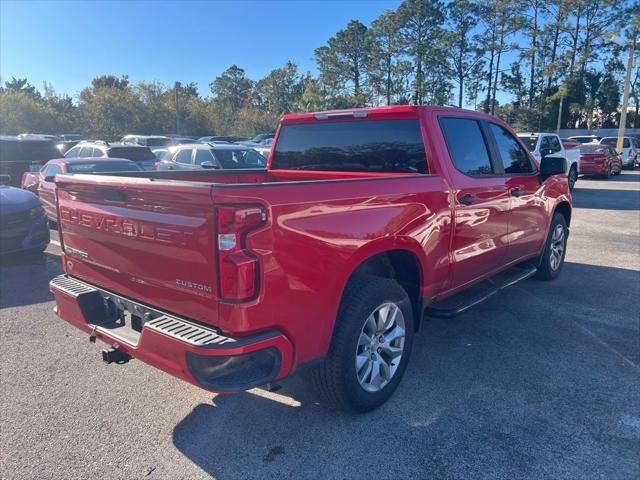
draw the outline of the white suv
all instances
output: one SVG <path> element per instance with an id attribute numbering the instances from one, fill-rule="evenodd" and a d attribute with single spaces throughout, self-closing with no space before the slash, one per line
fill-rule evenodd
<path id="1" fill-rule="evenodd" d="M 622 166 L 626 168 L 634 169 L 636 165 L 639 145 L 637 141 L 631 137 L 623 137 L 623 147 L 621 159 Z M 599 143 L 605 145 L 611 146 L 615 149 L 617 145 L 617 137 L 603 137 Z"/>

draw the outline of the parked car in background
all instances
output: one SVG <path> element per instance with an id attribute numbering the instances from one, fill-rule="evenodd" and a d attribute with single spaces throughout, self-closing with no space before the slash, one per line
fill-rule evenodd
<path id="1" fill-rule="evenodd" d="M 264 157 L 268 159 L 270 154 L 273 143 L 273 139 L 269 139 L 264 141 L 262 145 L 260 146 L 253 147 L 254 149 Z"/>
<path id="2" fill-rule="evenodd" d="M 164 158 L 158 165 L 157 170 L 214 169 L 257 169 L 266 168 L 267 160 L 254 149 L 240 145 L 228 144 L 211 144 L 196 144 L 175 146 L 171 155 Z"/>
<path id="3" fill-rule="evenodd" d="M 638 159 L 638 151 L 640 148 L 640 144 L 634 138 L 625 136 L 623 139 L 623 148 L 621 154 L 621 160 L 624 168 L 634 169 Z M 599 143 L 603 145 L 607 145 L 616 149 L 617 145 L 617 137 L 603 137 Z"/>
<path id="4" fill-rule="evenodd" d="M 38 198 L 31 192 L 6 185 L 0 183 L 0 255 L 37 251 L 43 251 L 47 246 L 50 240 L 50 235 L 46 214 Z M 5 175 L 1 180 L 7 180 Z"/>
<path id="5" fill-rule="evenodd" d="M 27 139 L 16 136 L 4 136 L 0 138 L 0 175 L 5 175 L 9 176 L 8 184 L 15 186 L 19 186 L 23 173 L 30 171 L 37 171 L 46 161 L 61 156 L 54 141 L 38 139 Z"/>
<path id="6" fill-rule="evenodd" d="M 598 143 L 601 137 L 594 135 L 576 135 L 578 136 L 574 136 L 568 137 L 569 140 L 573 140 L 574 141 L 581 144 L 594 143 Z"/>
<path id="7" fill-rule="evenodd" d="M 244 145 L 249 146 L 253 148 L 263 146 L 265 145 L 265 142 L 272 141 L 275 136 L 275 134 L 266 133 L 262 133 L 257 135 L 250 140 L 237 142 L 238 143 Z"/>
<path id="8" fill-rule="evenodd" d="M 567 138 L 561 138 L 561 140 L 562 144 L 565 149 L 576 148 L 582 145 L 581 143 Z"/>
<path id="9" fill-rule="evenodd" d="M 174 144 L 173 139 L 167 136 L 163 136 L 133 135 L 126 135 L 120 139 L 120 143 L 130 143 L 148 147 L 159 147 L 172 145 Z"/>
<path id="10" fill-rule="evenodd" d="M 249 137 L 235 136 L 205 136 L 198 138 L 198 142 L 209 143 L 235 143 L 245 141 L 249 139 Z"/>
<path id="11" fill-rule="evenodd" d="M 61 141 L 80 141 L 85 140 L 85 139 L 84 135 L 80 134 L 60 134 L 58 136 Z"/>
<path id="12" fill-rule="evenodd" d="M 56 216 L 55 201 L 56 197 L 55 192 L 55 184 L 52 178 L 58 174 L 102 173 L 107 172 L 127 172 L 142 171 L 142 168 L 132 161 L 120 158 L 65 158 L 49 160 L 38 172 L 28 172 L 24 174 L 21 184 L 22 188 L 38 195 L 41 200 L 49 220 L 56 221 Z"/>
<path id="13" fill-rule="evenodd" d="M 544 157 L 539 166 L 505 122 L 480 112 L 440 106 L 395 106 L 379 108 L 283 115 L 268 169 L 135 172 L 128 175 L 58 175 L 56 181 L 60 233 L 65 242 L 61 260 L 65 273 L 50 282 L 59 317 L 109 346 L 101 353 L 106 362 L 126 362 L 132 356 L 205 389 L 230 393 L 276 382 L 307 365 L 314 369 L 312 378 L 326 403 L 340 409 L 370 411 L 385 402 L 396 390 L 410 358 L 413 338 L 425 314 L 446 319 L 532 275 L 548 281 L 560 276 L 566 250 L 572 207 L 562 158 Z M 200 154 L 213 160 L 216 153 L 244 152 L 232 146 L 198 146 L 183 152 L 188 159 Z"/>
<path id="14" fill-rule="evenodd" d="M 36 140 L 59 141 L 60 137 L 56 135 L 46 134 L 24 133 L 17 135 L 22 140 Z"/>
<path id="15" fill-rule="evenodd" d="M 616 152 L 615 148 L 607 145 L 591 144 L 583 144 L 580 148 L 580 173 L 586 175 L 593 175 L 603 177 L 607 179 L 612 175 L 619 175 L 623 167 L 621 159 L 621 155 Z"/>
<path id="16" fill-rule="evenodd" d="M 579 167 L 580 154 L 577 149 L 568 149 L 564 147 L 558 135 L 550 133 L 544 133 L 533 132 L 529 133 L 518 133 L 518 135 L 536 159 L 540 162 L 543 157 L 548 156 L 561 157 L 566 159 L 566 171 L 570 190 L 573 189 L 578 178 L 580 166 Z"/>
<path id="17" fill-rule="evenodd" d="M 64 158 L 117 158 L 130 160 L 136 162 L 143 170 L 152 170 L 157 159 L 149 147 L 142 146 L 137 144 L 127 143 L 110 143 L 103 141 L 93 141 L 91 142 L 82 142 L 77 145 L 65 153 Z"/>

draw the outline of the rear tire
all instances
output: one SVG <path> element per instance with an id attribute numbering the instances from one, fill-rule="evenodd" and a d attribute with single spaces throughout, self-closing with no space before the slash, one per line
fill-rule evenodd
<path id="1" fill-rule="evenodd" d="M 414 329 L 411 302 L 405 290 L 394 280 L 374 276 L 362 275 L 352 279 L 345 289 L 334 328 L 333 339 L 326 357 L 312 372 L 312 380 L 321 398 L 332 408 L 362 412 L 373 410 L 383 404 L 395 391 L 404 373 L 410 356 Z"/>
<path id="2" fill-rule="evenodd" d="M 575 165 L 572 165 L 569 172 L 568 177 L 568 187 L 571 192 L 574 188 L 578 178 L 577 169 Z"/>
<path id="3" fill-rule="evenodd" d="M 548 281 L 556 279 L 559 275 L 563 267 L 566 250 L 568 231 L 565 218 L 561 213 L 555 213 L 553 218 L 543 252 L 538 260 L 538 268 L 534 278 L 541 280 Z"/>

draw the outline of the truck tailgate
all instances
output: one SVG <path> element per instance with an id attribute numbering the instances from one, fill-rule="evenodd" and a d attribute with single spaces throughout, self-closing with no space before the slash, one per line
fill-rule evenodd
<path id="1" fill-rule="evenodd" d="M 214 236 L 214 211 L 210 183 L 160 181 L 143 178 L 114 177 L 93 175 L 56 176 L 59 227 L 64 251 L 65 271 L 69 274 L 143 303 L 180 315 L 209 323 L 217 323 L 217 296 Z"/>

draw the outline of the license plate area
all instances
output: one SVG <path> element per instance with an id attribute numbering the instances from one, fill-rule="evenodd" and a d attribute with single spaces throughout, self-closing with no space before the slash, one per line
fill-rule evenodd
<path id="1" fill-rule="evenodd" d="M 138 344 L 145 323 L 149 321 L 164 315 L 164 313 L 115 295 L 111 295 L 106 292 L 99 291 L 100 296 L 103 304 L 101 309 L 103 313 L 97 321 L 91 322 L 95 325 L 97 330 L 107 333 L 111 336 L 134 346 Z"/>

